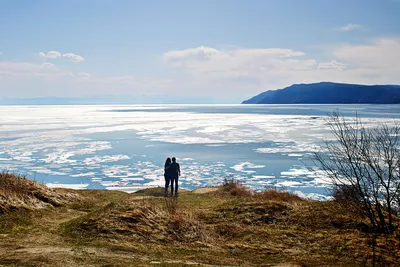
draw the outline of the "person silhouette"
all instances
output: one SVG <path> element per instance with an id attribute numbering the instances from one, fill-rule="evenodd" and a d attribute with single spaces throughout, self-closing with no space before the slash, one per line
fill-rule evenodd
<path id="1" fill-rule="evenodd" d="M 171 163 L 171 159 L 168 157 L 166 160 L 164 167 L 164 173 L 165 183 L 164 196 L 167 197 L 168 195 L 168 190 L 169 184 L 171 181 L 171 186 L 172 188 L 172 183 L 170 175 L 169 170 Z"/>
<path id="2" fill-rule="evenodd" d="M 172 158 L 172 162 L 169 166 L 168 170 L 171 183 L 171 195 L 178 197 L 178 179 L 181 174 L 180 165 L 176 162 L 176 158 L 174 157 Z"/>

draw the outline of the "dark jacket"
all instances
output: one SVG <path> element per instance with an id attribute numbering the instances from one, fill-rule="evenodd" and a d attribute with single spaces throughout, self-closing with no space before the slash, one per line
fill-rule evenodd
<path id="1" fill-rule="evenodd" d="M 179 164 L 175 162 L 172 162 L 169 166 L 168 170 L 168 174 L 169 176 L 174 178 L 178 177 L 178 175 L 180 168 Z"/>
<path id="2" fill-rule="evenodd" d="M 171 164 L 167 164 L 167 162 L 164 166 L 164 176 L 166 179 L 169 175 L 169 169 Z"/>

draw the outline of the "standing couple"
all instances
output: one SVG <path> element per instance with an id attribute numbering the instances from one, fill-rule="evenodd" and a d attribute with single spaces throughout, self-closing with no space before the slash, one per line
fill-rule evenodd
<path id="1" fill-rule="evenodd" d="M 181 174 L 179 165 L 176 161 L 176 157 L 172 157 L 172 163 L 170 158 L 167 158 L 164 168 L 165 185 L 164 196 L 167 197 L 168 195 L 168 189 L 170 183 L 171 185 L 171 196 L 179 197 L 178 196 L 178 178 Z M 175 185 L 175 192 L 174 189 L 174 183 Z"/>

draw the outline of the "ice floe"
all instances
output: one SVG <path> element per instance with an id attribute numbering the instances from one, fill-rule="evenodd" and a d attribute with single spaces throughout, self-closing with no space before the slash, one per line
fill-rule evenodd
<path id="1" fill-rule="evenodd" d="M 250 170 L 246 170 L 246 168 L 249 169 L 256 169 L 263 168 L 266 166 L 264 165 L 256 165 L 249 162 L 244 162 L 237 164 L 231 167 L 233 169 L 236 171 L 241 172 L 245 172 L 252 173 L 256 171 Z"/>
<path id="2" fill-rule="evenodd" d="M 122 160 L 126 160 L 130 159 L 130 157 L 126 155 L 105 155 L 103 156 L 96 156 L 84 159 L 83 162 L 84 164 L 91 165 L 97 165 L 101 163 L 114 162 L 116 162 Z"/>
<path id="3" fill-rule="evenodd" d="M 94 176 L 97 174 L 94 172 L 89 172 L 87 173 L 72 174 L 69 176 L 74 177 L 85 177 L 90 176 Z"/>
<path id="4" fill-rule="evenodd" d="M 78 189 L 85 189 L 90 185 L 88 184 L 71 184 L 53 183 L 46 183 L 46 186 L 50 188 L 61 188 Z"/>

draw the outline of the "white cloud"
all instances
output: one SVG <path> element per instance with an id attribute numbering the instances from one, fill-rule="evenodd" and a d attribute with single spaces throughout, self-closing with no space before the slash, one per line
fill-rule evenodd
<path id="1" fill-rule="evenodd" d="M 191 57 L 200 58 L 208 58 L 214 56 L 220 52 L 216 49 L 204 46 L 199 46 L 201 47 L 187 49 L 183 50 L 171 51 L 165 53 L 164 56 L 167 60 L 175 59 L 179 59 Z"/>
<path id="2" fill-rule="evenodd" d="M 354 24 L 350 23 L 346 25 L 339 28 L 339 30 L 344 31 L 349 31 L 359 29 L 363 26 L 359 24 Z"/>
<path id="3" fill-rule="evenodd" d="M 92 77 L 93 76 L 89 73 L 83 72 L 79 73 L 77 75 L 82 78 L 84 79 L 88 79 Z"/>
<path id="4" fill-rule="evenodd" d="M 51 58 L 53 59 L 61 57 L 61 53 L 56 51 L 50 51 L 46 53 L 40 52 L 39 55 L 45 58 Z"/>
<path id="5" fill-rule="evenodd" d="M 57 51 L 50 51 L 46 53 L 42 52 L 39 52 L 39 55 L 44 58 L 56 59 L 59 58 L 64 58 L 68 61 L 74 62 L 76 63 L 84 61 L 84 59 L 82 56 L 72 53 L 67 53 L 63 54 Z"/>
<path id="6" fill-rule="evenodd" d="M 67 54 L 63 54 L 62 57 L 66 58 L 67 60 L 72 62 L 76 62 L 76 63 L 84 61 L 84 58 L 82 56 L 72 53 L 65 53 Z"/>
<path id="7" fill-rule="evenodd" d="M 391 70 L 395 70 L 400 74 L 400 38 L 382 38 L 377 40 L 373 43 L 365 45 L 344 45 L 337 48 L 333 51 L 333 55 L 338 58 L 348 63 L 360 68 L 377 69 Z"/>
<path id="8" fill-rule="evenodd" d="M 151 95 L 208 96 L 218 97 L 222 99 L 229 97 L 246 98 L 266 90 L 281 88 L 296 83 L 310 83 L 323 81 L 368 84 L 400 84 L 400 38 L 380 38 L 370 43 L 364 44 L 349 44 L 337 46 L 327 51 L 325 55 L 326 59 L 322 61 L 311 55 L 295 49 L 285 48 L 233 48 L 225 49 L 202 46 L 178 50 L 168 51 L 161 56 L 168 72 L 163 78 L 157 77 L 138 77 L 134 75 L 99 76 L 85 72 L 75 73 L 49 63 L 37 64 L 18 62 L 0 62 L 0 90 L 3 95 L 17 94 L 21 95 L 28 94 L 39 95 L 43 93 L 56 96 L 67 94 L 71 96 L 107 94 Z M 74 54 L 70 58 L 78 62 L 79 58 Z M 23 79 L 14 76 L 24 76 Z M 36 91 L 31 91 L 34 85 Z"/>
<path id="9" fill-rule="evenodd" d="M 335 60 L 334 60 L 330 62 L 322 63 L 318 64 L 318 69 L 333 69 L 342 70 L 346 68 L 347 66 L 347 64 L 339 62 Z"/>
<path id="10" fill-rule="evenodd" d="M 179 60 L 184 60 L 188 61 L 193 60 L 216 61 L 228 61 L 234 59 L 248 60 L 248 59 L 260 57 L 265 58 L 277 57 L 278 58 L 286 58 L 291 57 L 302 56 L 305 54 L 302 52 L 294 51 L 290 49 L 275 48 L 253 49 L 242 49 L 220 50 L 204 46 L 202 46 L 195 48 L 191 48 L 183 50 L 179 50 L 171 51 L 164 53 L 164 58 L 167 62 L 171 62 Z"/>
<path id="11" fill-rule="evenodd" d="M 388 83 L 395 84 L 400 82 L 400 38 L 383 38 L 377 40 L 373 43 L 365 45 L 341 45 L 330 51 L 331 60 L 327 62 L 320 62 L 316 59 L 308 56 L 303 52 L 290 49 L 276 48 L 252 49 L 238 48 L 225 50 L 202 46 L 183 50 L 170 51 L 164 54 L 163 57 L 168 66 L 176 72 L 176 76 L 183 80 L 179 84 L 186 84 L 185 88 L 192 87 L 204 93 L 221 95 L 247 93 L 249 96 L 265 90 L 280 88 L 296 83 L 308 83 L 326 81 L 371 84 Z"/>
<path id="12" fill-rule="evenodd" d="M 245 77 L 249 78 L 258 76 L 261 73 L 272 70 L 281 69 L 303 70 L 311 68 L 316 64 L 315 60 L 297 59 L 297 57 L 304 56 L 303 52 L 296 51 L 289 49 L 276 48 L 256 49 L 242 49 L 220 50 L 203 46 L 183 50 L 171 51 L 167 52 L 163 56 L 168 65 L 173 68 L 182 70 L 195 76 L 200 76 L 204 78 L 223 77 L 237 77 L 235 78 Z"/>
<path id="13" fill-rule="evenodd" d="M 0 62 L 0 96 L 17 97 L 52 97 L 56 96 L 69 97 L 78 97 L 90 95 L 95 95 L 126 94 L 130 95 L 157 94 L 164 94 L 170 84 L 169 80 L 142 77 L 128 76 L 106 76 L 98 77 L 85 72 L 74 73 L 66 69 L 61 68 L 51 63 L 46 62 L 41 64 L 36 64 L 25 62 Z"/>
<path id="14" fill-rule="evenodd" d="M 58 71 L 58 68 L 53 65 L 54 64 L 49 63 L 37 64 L 22 62 L 0 62 L 0 73 L 6 74 L 19 75 L 32 75 L 40 73 L 47 73 L 49 74 L 54 73 Z"/>

